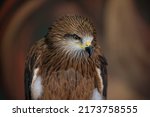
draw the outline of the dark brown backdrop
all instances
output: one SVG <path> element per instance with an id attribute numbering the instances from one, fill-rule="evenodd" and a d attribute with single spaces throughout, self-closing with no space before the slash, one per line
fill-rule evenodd
<path id="1" fill-rule="evenodd" d="M 0 95 L 1 99 L 24 99 L 24 90 L 23 79 L 24 67 L 25 53 L 32 43 L 44 36 L 46 33 L 48 28 L 51 24 L 54 19 L 62 15 L 74 12 L 78 12 L 85 15 L 89 16 L 94 22 L 96 26 L 97 30 L 97 36 L 108 60 L 109 77 L 108 90 L 108 99 L 150 99 L 149 85 L 150 79 L 150 62 L 149 58 L 150 54 L 150 25 L 150 9 L 148 0 L 143 1 L 139 0 L 123 0 L 125 1 L 117 0 L 72 0 L 70 3 L 66 0 L 37 0 L 39 1 L 31 0 L 22 1 L 18 0 L 1 0 L 0 11 Z"/>

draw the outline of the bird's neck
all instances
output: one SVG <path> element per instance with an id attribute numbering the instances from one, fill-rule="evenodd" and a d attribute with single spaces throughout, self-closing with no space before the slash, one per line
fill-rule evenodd
<path id="1" fill-rule="evenodd" d="M 83 67 L 89 65 L 89 66 L 95 64 L 98 60 L 98 54 L 93 52 L 92 56 L 88 57 L 90 56 L 83 55 L 83 52 L 82 54 L 80 53 L 75 54 L 77 55 L 70 54 L 68 51 L 68 53 L 59 49 L 54 49 L 52 50 L 48 50 L 50 51 L 46 53 L 48 53 L 47 56 L 46 56 L 43 58 L 46 63 L 48 67 L 54 67 L 52 68 L 56 71 L 61 69 L 61 70 L 63 69 L 64 70 L 72 68 L 75 69 L 82 69 L 79 67 Z"/>

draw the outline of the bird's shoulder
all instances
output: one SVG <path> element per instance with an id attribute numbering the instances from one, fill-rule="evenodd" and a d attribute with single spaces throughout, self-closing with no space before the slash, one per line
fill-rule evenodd
<path id="1" fill-rule="evenodd" d="M 45 38 L 43 38 L 34 43 L 31 47 L 27 52 L 26 57 L 25 66 L 29 66 L 29 68 L 33 68 L 33 65 L 34 67 L 36 63 L 37 65 L 37 60 L 40 60 L 40 58 L 44 52 L 47 47 L 46 43 L 45 42 Z"/>

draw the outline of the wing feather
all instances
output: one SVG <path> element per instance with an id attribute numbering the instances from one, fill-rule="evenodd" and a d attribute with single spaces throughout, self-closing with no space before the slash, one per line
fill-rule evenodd
<path id="1" fill-rule="evenodd" d="M 105 57 L 104 56 L 100 56 L 100 64 L 101 62 L 100 66 L 101 74 L 100 74 L 102 77 L 104 89 L 103 87 L 103 95 L 106 99 L 107 97 L 107 61 Z"/>
<path id="2" fill-rule="evenodd" d="M 25 99 L 29 100 L 32 99 L 31 96 L 31 85 L 33 77 L 33 70 L 35 66 L 36 58 L 37 60 L 36 48 L 33 46 L 29 52 L 26 59 L 25 66 L 24 79 L 25 93 Z"/>

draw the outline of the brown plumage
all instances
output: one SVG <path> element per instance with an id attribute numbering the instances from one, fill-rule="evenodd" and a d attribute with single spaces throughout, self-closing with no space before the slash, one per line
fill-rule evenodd
<path id="1" fill-rule="evenodd" d="M 93 96 L 93 89 L 97 89 L 100 94 L 106 97 L 106 77 L 107 79 L 106 64 L 107 64 L 102 54 L 101 49 L 96 39 L 96 33 L 95 29 L 93 25 L 88 18 L 82 16 L 78 16 L 65 16 L 59 19 L 53 24 L 49 30 L 48 34 L 42 39 L 38 41 L 33 45 L 28 54 L 25 65 L 25 89 L 26 99 L 91 99 Z M 100 70 L 99 72 L 96 70 Z"/>

